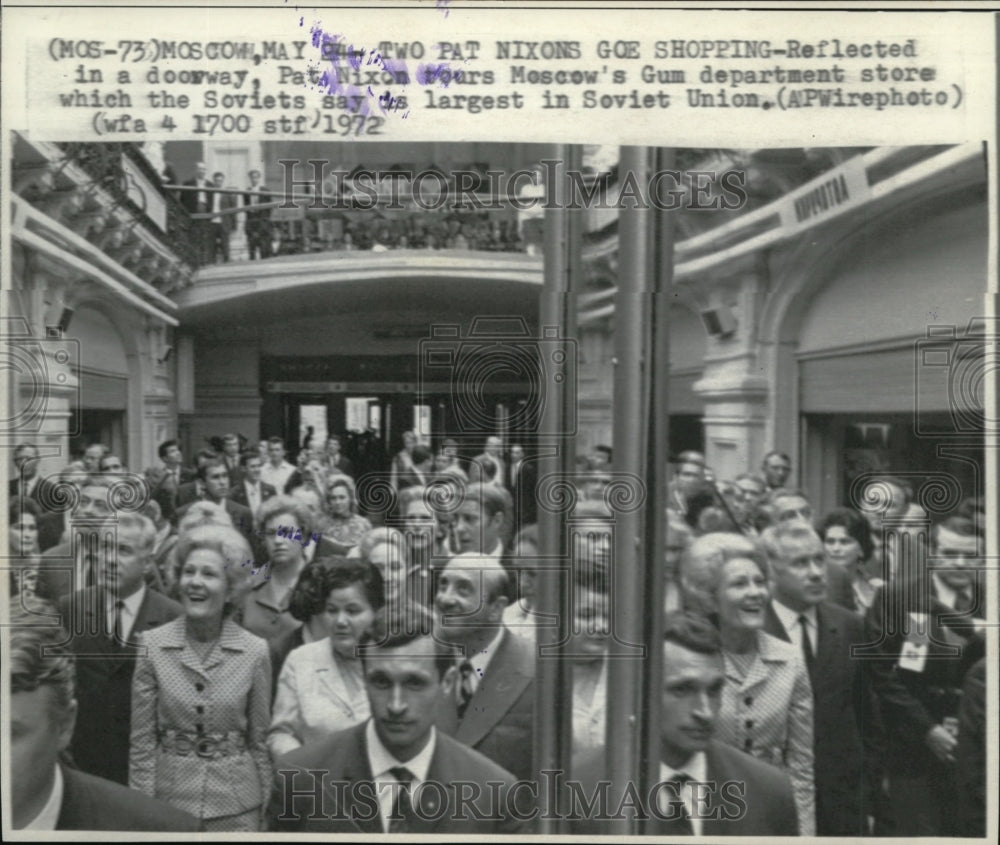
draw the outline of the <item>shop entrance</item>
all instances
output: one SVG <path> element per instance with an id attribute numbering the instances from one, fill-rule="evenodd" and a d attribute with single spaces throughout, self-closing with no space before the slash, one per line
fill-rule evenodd
<path id="1" fill-rule="evenodd" d="M 902 476 L 917 491 L 927 482 L 935 484 L 935 507 L 955 509 L 963 498 L 983 495 L 984 446 L 972 437 L 957 438 L 949 433 L 955 426 L 948 413 L 929 413 L 921 415 L 919 432 L 915 430 L 913 414 L 890 413 L 872 414 L 803 414 L 803 477 L 806 489 L 815 497 L 817 514 L 838 506 L 857 506 L 851 499 L 852 483 L 864 474 L 877 473 Z"/>

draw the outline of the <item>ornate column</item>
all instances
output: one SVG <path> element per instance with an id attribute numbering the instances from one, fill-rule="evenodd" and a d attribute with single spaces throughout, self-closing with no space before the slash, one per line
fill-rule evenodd
<path id="1" fill-rule="evenodd" d="M 705 403 L 703 422 L 707 462 L 719 478 L 731 478 L 740 473 L 757 469 L 765 451 L 765 439 L 769 400 L 768 380 L 758 361 L 756 323 L 762 286 L 760 267 L 755 257 L 749 257 L 726 269 L 725 277 L 685 283 L 694 287 L 700 311 L 709 313 L 706 329 L 708 335 L 703 376 L 692 387 Z"/>

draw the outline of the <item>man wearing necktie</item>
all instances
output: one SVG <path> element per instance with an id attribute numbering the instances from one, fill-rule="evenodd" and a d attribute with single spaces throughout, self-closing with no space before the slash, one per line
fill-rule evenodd
<path id="1" fill-rule="evenodd" d="M 534 714 L 534 691 L 535 657 L 532 643 L 512 634 L 503 623 L 504 611 L 509 602 L 510 583 L 508 574 L 498 559 L 474 552 L 454 556 L 440 572 L 434 603 L 434 632 L 439 641 L 456 646 L 461 652 L 455 663 L 459 684 L 455 695 L 457 722 L 452 735 L 523 779 L 532 777 L 532 745 Z"/>
<path id="2" fill-rule="evenodd" d="M 963 820 L 958 818 L 957 774 L 955 759 L 962 682 L 967 671 L 985 652 L 984 623 L 987 605 L 982 557 L 984 541 L 972 519 L 951 515 L 931 529 L 931 555 L 926 564 L 898 576 L 878 591 L 866 617 L 866 642 L 873 644 L 860 657 L 867 658 L 887 729 L 888 816 L 885 829 L 875 832 L 897 836 L 959 836 Z"/>
<path id="3" fill-rule="evenodd" d="M 70 748 L 77 767 L 83 771 L 127 785 L 131 716 L 131 689 L 136 653 L 132 643 L 138 633 L 158 626 L 180 615 L 183 609 L 177 602 L 147 588 L 144 577 L 147 567 L 151 566 L 156 534 L 156 527 L 147 517 L 133 512 L 121 512 L 114 524 L 114 542 L 96 568 L 94 585 L 65 598 L 59 605 L 64 625 L 72 636 L 70 648 L 77 657 L 76 698 L 79 706 L 77 720 Z"/>
<path id="4" fill-rule="evenodd" d="M 858 836 L 870 834 L 867 817 L 874 814 L 872 800 L 878 787 L 876 775 L 885 748 L 876 703 L 870 685 L 866 662 L 852 658 L 852 648 L 864 644 L 864 627 L 860 616 L 828 600 L 828 566 L 822 541 L 810 525 L 793 520 L 765 530 L 761 537 L 771 565 L 772 598 L 765 621 L 765 631 L 800 647 L 809 673 L 814 703 L 814 776 L 816 800 L 816 831 L 818 836 Z"/>
<path id="5" fill-rule="evenodd" d="M 681 612 L 667 614 L 664 622 L 663 669 L 660 721 L 660 778 L 645 796 L 643 811 L 651 817 L 643 833 L 673 839 L 678 836 L 798 836 L 798 818 L 790 782 L 785 773 L 713 738 L 725 679 L 720 637 L 714 626 L 701 617 Z M 587 751 L 574 760 L 571 780 L 579 783 L 585 796 L 591 796 L 602 781 L 607 781 L 604 748 Z M 608 834 L 607 821 L 599 818 L 582 818 L 571 825 L 572 834 Z"/>
<path id="6" fill-rule="evenodd" d="M 441 649 L 429 632 L 431 621 L 426 611 L 420 610 L 416 626 L 387 631 L 384 617 L 376 621 L 375 630 L 359 645 L 371 718 L 320 743 L 297 748 L 280 759 L 268 811 L 272 831 L 339 832 L 374 834 L 421 834 L 436 833 L 479 835 L 516 832 L 521 825 L 511 808 L 525 814 L 530 811 L 511 790 L 515 780 L 510 773 L 434 726 L 441 710 L 455 694 L 456 672 L 452 655 Z"/>

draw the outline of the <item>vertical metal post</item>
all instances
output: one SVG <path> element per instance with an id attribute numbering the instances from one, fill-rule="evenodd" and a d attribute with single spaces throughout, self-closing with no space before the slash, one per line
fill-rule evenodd
<path id="1" fill-rule="evenodd" d="M 539 774 L 540 834 L 564 833 L 562 792 L 554 788 L 556 775 L 541 776 L 543 772 L 568 774 L 571 756 L 572 696 L 572 670 L 562 651 L 572 623 L 569 612 L 571 583 L 568 571 L 569 549 L 565 512 L 547 507 L 539 500 L 538 518 L 540 558 L 537 601 L 539 613 L 558 615 L 558 628 L 538 628 L 535 715 L 535 771 Z M 542 385 L 543 418 L 537 446 L 543 456 L 539 463 L 539 480 L 543 485 L 547 476 L 570 480 L 575 471 L 575 448 L 567 423 L 575 418 L 571 405 L 577 401 L 575 364 L 576 296 L 581 244 L 581 211 L 567 209 L 568 192 L 565 171 L 581 167 L 581 151 L 578 146 L 556 145 L 551 151 L 553 183 L 545 214 L 544 239 L 544 285 L 540 306 L 541 331 L 555 330 L 567 363 L 564 380 Z M 556 338 L 547 339 L 544 354 L 551 354 Z"/>
<path id="2" fill-rule="evenodd" d="M 642 605 L 642 564 L 644 557 L 641 509 L 615 514 L 615 529 L 611 605 L 613 634 L 609 646 L 607 721 L 607 771 L 612 784 L 610 806 L 617 806 L 629 782 L 638 781 L 638 749 L 642 678 L 644 661 L 637 658 L 633 644 L 643 642 L 643 620 L 637 611 Z M 613 444 L 615 472 L 642 479 L 646 471 L 645 381 L 648 370 L 648 257 L 650 246 L 650 211 L 645 208 L 622 208 L 619 213 L 619 279 L 615 310 L 614 339 L 615 360 L 613 400 Z M 621 147 L 620 174 L 632 176 L 645 197 L 651 169 L 649 148 Z M 613 823 L 617 835 L 638 834 L 636 820 L 625 819 Z"/>
<path id="3" fill-rule="evenodd" d="M 646 662 L 644 712 L 640 724 L 640 782 L 643 795 L 647 795 L 651 786 L 659 781 L 660 749 L 659 729 L 663 670 L 662 657 L 663 617 L 665 582 L 664 566 L 666 541 L 667 465 L 669 457 L 669 390 L 670 344 L 669 330 L 675 225 L 674 211 L 656 208 L 653 214 L 653 276 L 651 311 L 652 319 L 649 362 L 650 400 L 646 475 L 647 487 L 645 537 L 646 555 L 643 617 L 646 623 L 644 639 L 650 657 Z M 658 172 L 673 170 L 676 156 L 673 149 L 659 149 L 656 154 L 655 165 Z"/>

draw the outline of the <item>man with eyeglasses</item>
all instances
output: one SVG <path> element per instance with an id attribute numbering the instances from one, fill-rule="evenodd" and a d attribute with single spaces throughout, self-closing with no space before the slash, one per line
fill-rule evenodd
<path id="1" fill-rule="evenodd" d="M 987 603 L 982 555 L 984 540 L 970 519 L 954 515 L 935 525 L 931 532 L 932 553 L 927 566 L 901 575 L 878 591 L 866 617 L 866 642 L 874 644 L 866 655 L 886 725 L 888 750 L 886 767 L 889 785 L 887 829 L 875 833 L 896 836 L 961 836 L 956 765 L 958 722 L 962 682 L 969 668 L 985 653 L 984 621 Z"/>

